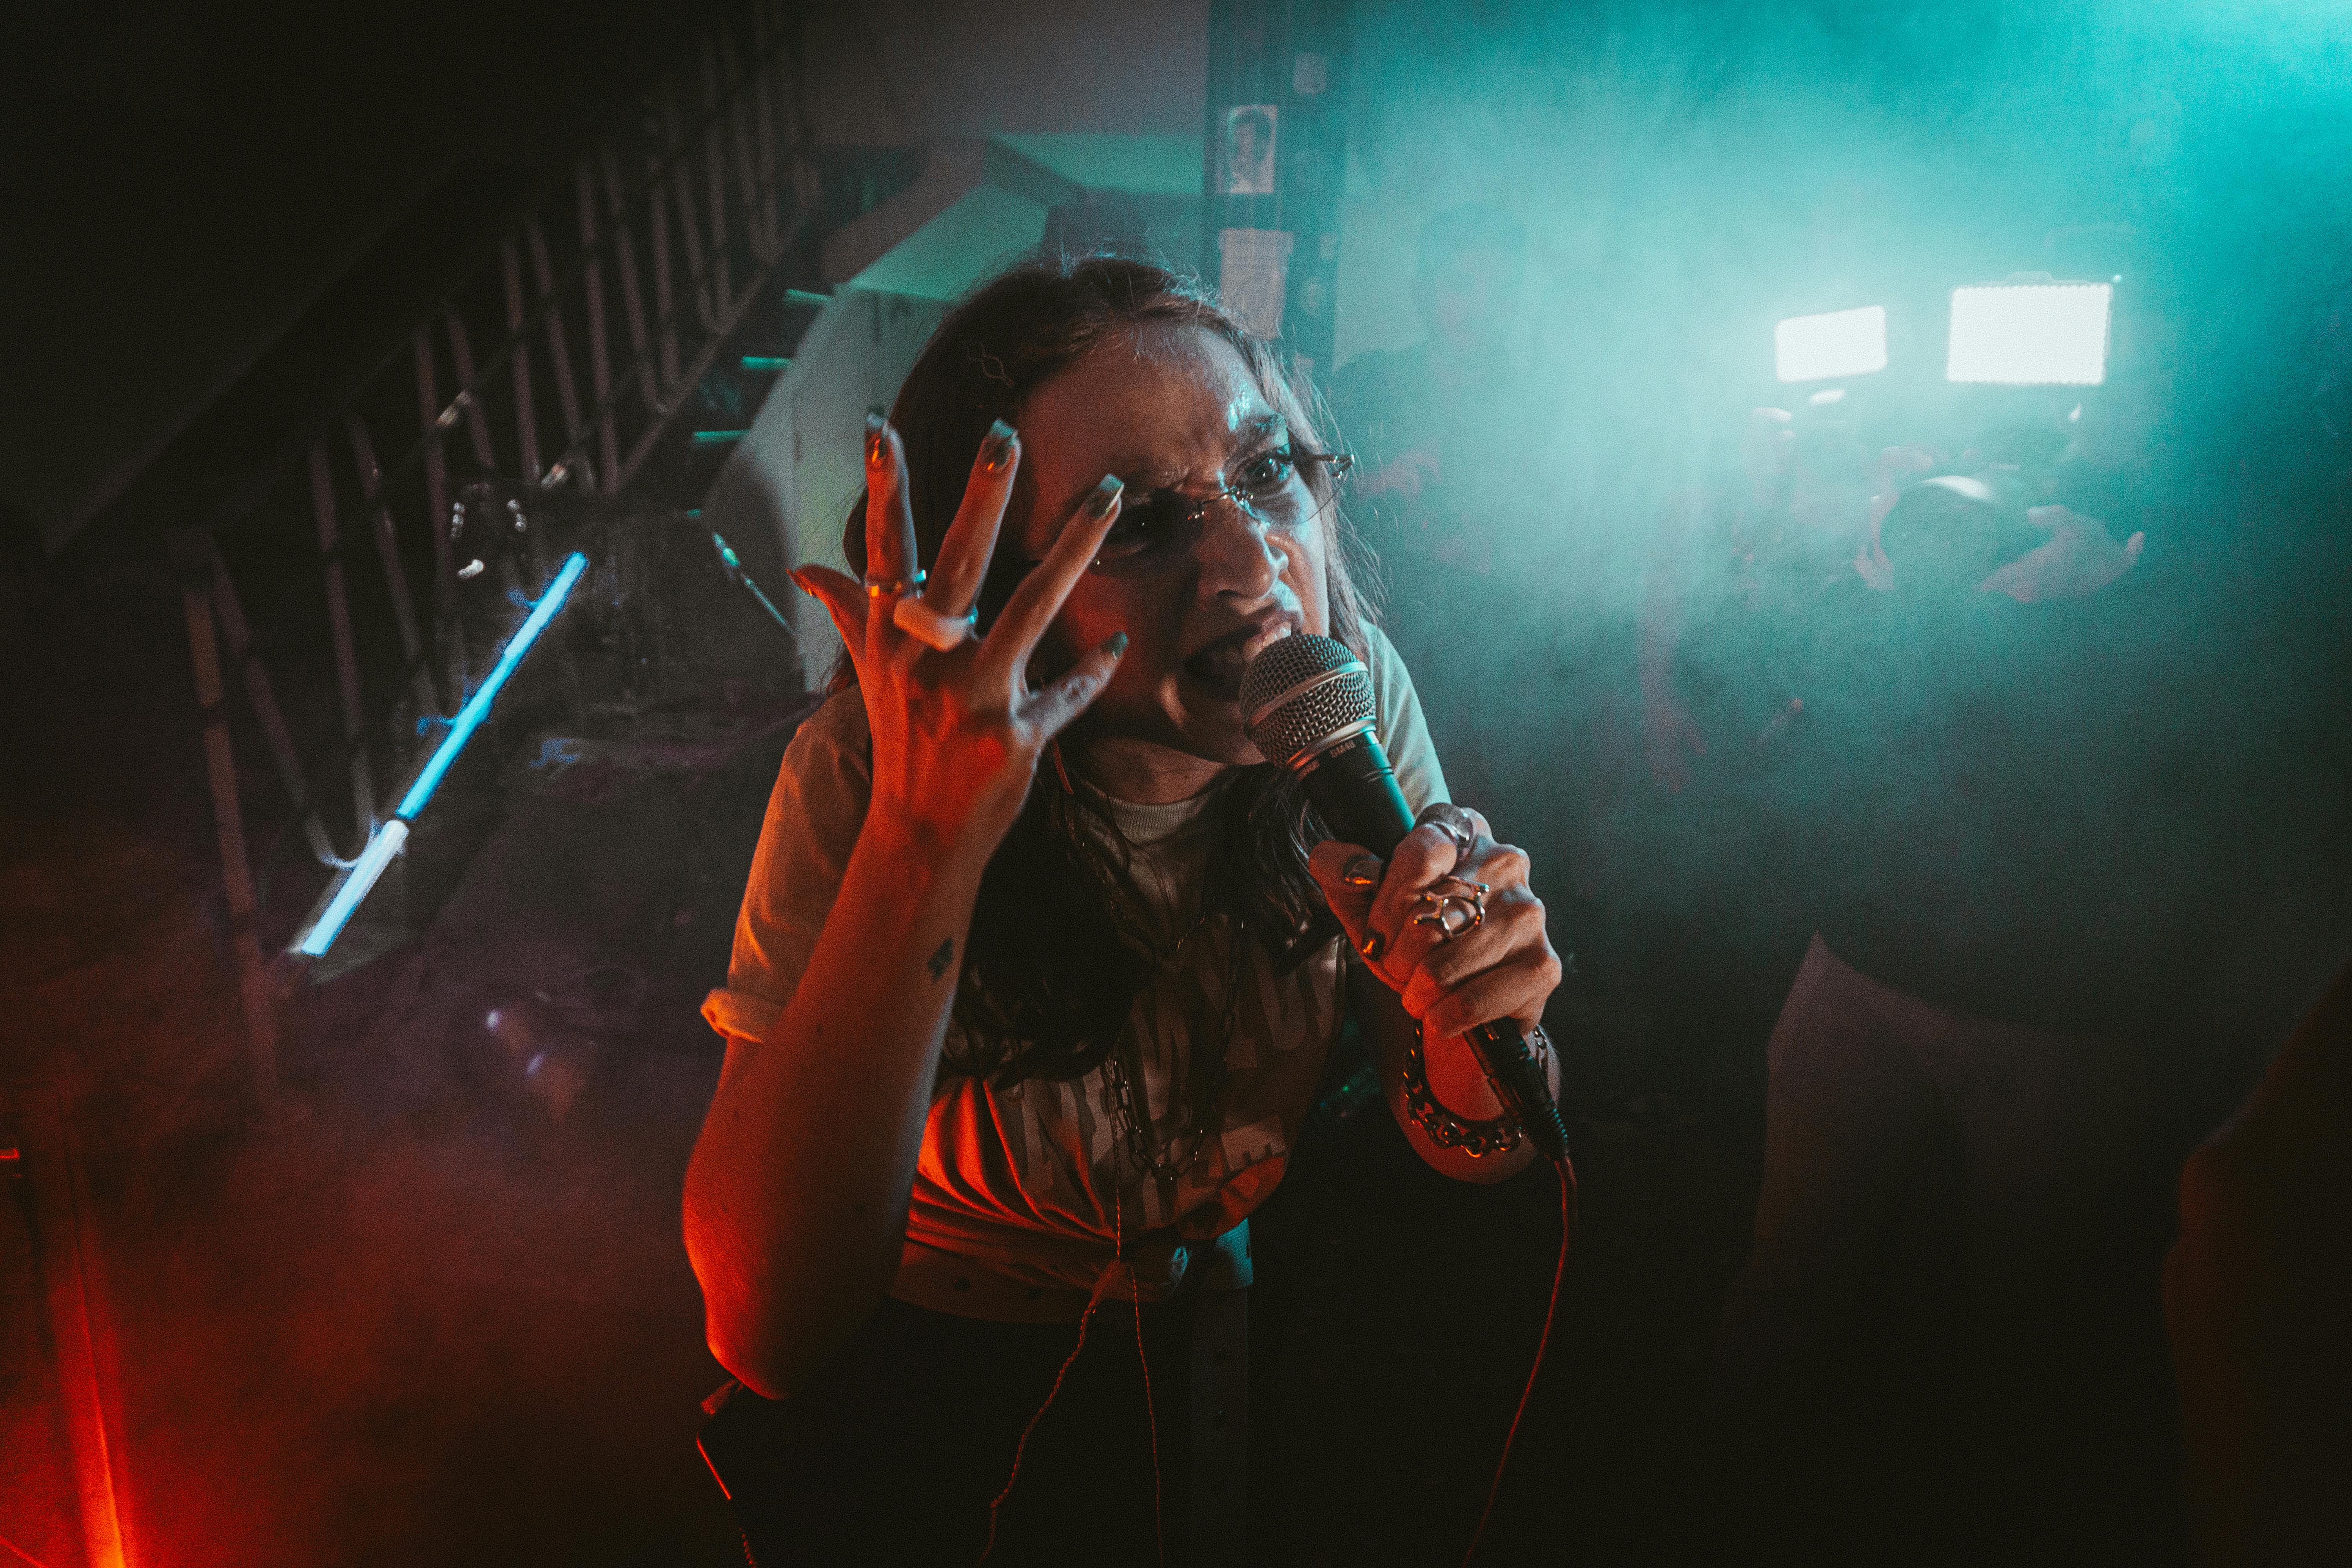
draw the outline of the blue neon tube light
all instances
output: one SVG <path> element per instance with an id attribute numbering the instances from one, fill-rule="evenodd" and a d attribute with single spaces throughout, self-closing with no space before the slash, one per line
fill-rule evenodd
<path id="1" fill-rule="evenodd" d="M 323 956 L 393 858 L 403 848 L 410 829 L 407 821 L 396 818 L 379 826 L 362 852 L 344 875 L 327 905 L 295 950 L 301 954 L 311 957 Z"/>
<path id="2" fill-rule="evenodd" d="M 379 826 L 357 859 L 352 864 L 294 951 L 310 957 L 323 956 L 407 837 L 410 825 L 423 810 L 451 765 L 483 721 L 500 689 L 560 609 L 589 563 L 585 553 L 572 552 L 471 699 L 467 702 L 397 806 L 393 819 Z"/>
<path id="3" fill-rule="evenodd" d="M 584 553 L 572 552 L 482 684 L 460 711 L 431 757 L 396 808 L 396 816 L 413 821 L 428 802 L 444 775 L 485 718 L 496 696 L 558 610 L 589 563 Z"/>

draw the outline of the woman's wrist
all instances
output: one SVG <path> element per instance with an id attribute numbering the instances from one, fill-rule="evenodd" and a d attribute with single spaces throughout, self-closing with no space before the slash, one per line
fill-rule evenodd
<path id="1" fill-rule="evenodd" d="M 1508 1114 L 1469 1115 L 1457 1111 L 1442 1100 L 1430 1085 L 1422 1042 L 1417 1038 L 1409 1045 L 1402 1058 L 1402 1089 L 1404 1107 L 1431 1142 L 1440 1148 L 1461 1149 L 1475 1160 L 1509 1153 L 1525 1140 L 1520 1121 Z M 1551 1077 L 1551 1047 L 1539 1023 L 1528 1032 L 1527 1039 Z"/>
<path id="2" fill-rule="evenodd" d="M 971 873 L 975 879 L 992 857 L 1003 836 L 1003 831 L 992 832 L 970 821 L 943 822 L 923 809 L 921 804 L 877 796 L 871 801 L 860 833 L 860 847 L 872 844 L 873 851 L 892 860 L 920 868 L 929 875 Z"/>
<path id="3" fill-rule="evenodd" d="M 835 913 L 854 905 L 870 940 L 894 945 L 901 932 L 929 952 L 943 938 L 959 950 L 970 923 L 992 847 L 936 832 L 919 819 L 877 810 L 870 812 L 851 854 Z"/>

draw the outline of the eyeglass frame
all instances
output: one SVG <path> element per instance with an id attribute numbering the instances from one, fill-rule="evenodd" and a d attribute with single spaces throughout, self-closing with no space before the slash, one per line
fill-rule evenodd
<path id="1" fill-rule="evenodd" d="M 1174 518 L 1175 526 L 1184 529 L 1196 528 L 1219 503 L 1229 500 L 1254 521 L 1271 525 L 1271 521 L 1248 499 L 1242 486 L 1231 483 L 1205 496 L 1196 498 Z M 1302 526 L 1322 516 L 1338 499 L 1336 482 L 1352 470 L 1357 460 L 1352 453 L 1317 452 L 1293 449 L 1289 456 L 1295 469 L 1310 465 L 1324 465 L 1334 482 L 1333 492 L 1295 526 Z M 1105 562 L 1098 556 L 1087 563 L 1089 574 L 1105 570 Z"/>

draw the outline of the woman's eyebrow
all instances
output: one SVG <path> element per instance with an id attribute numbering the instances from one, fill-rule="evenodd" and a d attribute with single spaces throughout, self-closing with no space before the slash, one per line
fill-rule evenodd
<path id="1" fill-rule="evenodd" d="M 1287 423 L 1279 411 L 1269 410 L 1246 419 L 1236 428 L 1224 460 L 1229 463 L 1238 457 L 1252 455 L 1263 447 L 1287 438 Z M 1116 470 L 1129 480 L 1131 498 L 1181 487 L 1186 476 L 1176 474 L 1139 457 Z"/>
<path id="2" fill-rule="evenodd" d="M 1286 423 L 1280 412 L 1269 410 L 1244 422 L 1236 431 L 1233 451 L 1239 452 L 1267 441 L 1287 436 Z"/>
<path id="3" fill-rule="evenodd" d="M 1270 411 L 1244 422 L 1235 431 L 1224 460 L 1227 465 L 1250 458 L 1289 438 L 1286 423 L 1279 412 Z"/>

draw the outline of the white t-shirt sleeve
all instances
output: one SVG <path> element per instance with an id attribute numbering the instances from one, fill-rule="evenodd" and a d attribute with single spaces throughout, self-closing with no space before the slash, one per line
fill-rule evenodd
<path id="1" fill-rule="evenodd" d="M 862 696 L 854 689 L 836 694 L 802 724 L 787 749 L 770 802 L 736 927 L 727 984 L 706 997 L 702 1015 L 721 1035 L 750 1039 L 764 1038 L 796 989 L 839 890 L 871 797 L 871 749 Z"/>
<path id="2" fill-rule="evenodd" d="M 1450 801 L 1448 787 L 1410 675 L 1396 649 L 1378 626 L 1368 625 L 1364 627 L 1370 671 L 1375 698 L 1379 732 L 1405 799 L 1416 815 L 1432 803 Z"/>

